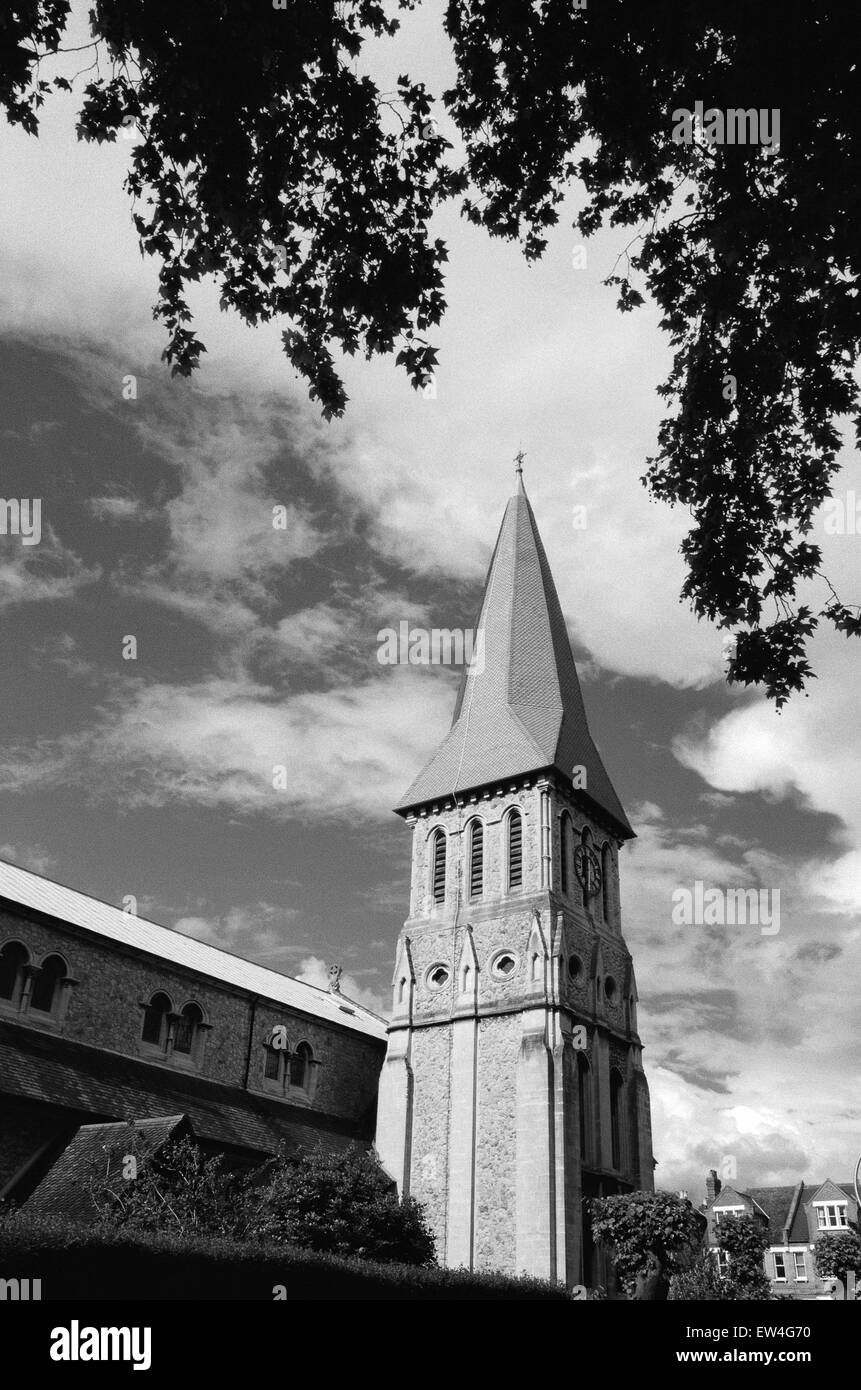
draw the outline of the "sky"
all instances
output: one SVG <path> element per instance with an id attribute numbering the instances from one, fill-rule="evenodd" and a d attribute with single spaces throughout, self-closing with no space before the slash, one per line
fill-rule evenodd
<path id="1" fill-rule="evenodd" d="M 706 1171 L 731 1159 L 743 1187 L 851 1177 L 861 1144 L 858 986 L 861 927 L 860 647 L 823 631 L 811 648 L 818 679 L 780 715 L 758 692 L 726 688 L 721 635 L 680 604 L 686 512 L 651 502 L 640 481 L 655 444 L 670 353 L 652 305 L 623 316 L 603 283 L 628 237 L 605 228 L 580 252 L 574 188 L 539 264 L 443 209 L 433 230 L 448 243 L 447 317 L 432 337 L 439 350 L 435 398 L 415 393 L 392 358 L 342 363 L 350 402 L 344 419 L 326 424 L 280 351 L 280 324 L 251 330 L 219 308 L 216 287 L 203 282 L 191 298 L 207 354 L 191 382 L 173 381 L 161 360 L 164 332 L 152 319 L 158 265 L 141 257 L 122 185 L 131 143 L 90 147 L 74 141 L 77 91 L 49 99 L 38 141 L 4 125 L 0 135 L 0 492 L 41 500 L 41 543 L 0 535 L 0 630 L 4 652 L 0 746 L 0 855 L 112 903 L 134 893 L 140 914 L 319 985 L 338 961 L 345 992 L 385 1012 L 398 933 L 408 907 L 409 831 L 390 811 L 450 724 L 457 675 L 446 667 L 380 665 L 378 631 L 400 624 L 469 629 L 522 446 L 525 480 L 571 633 L 593 734 L 637 833 L 621 855 L 623 931 L 635 961 L 659 1186 L 701 1198 Z M 453 75 L 436 0 L 406 18 L 400 38 L 376 44 L 365 60 L 382 88 L 407 69 L 439 95 Z M 780 930 L 674 922 L 674 894 L 695 885 L 780 891 Z M 817 519 L 827 572 L 847 602 L 861 590 L 861 531 L 832 536 Z M 847 445 L 836 494 L 861 493 L 857 456 Z M 87 39 L 80 9 L 66 43 Z M 285 507 L 285 529 L 272 528 L 274 506 Z M 285 767 L 285 787 L 273 787 L 272 767 Z"/>

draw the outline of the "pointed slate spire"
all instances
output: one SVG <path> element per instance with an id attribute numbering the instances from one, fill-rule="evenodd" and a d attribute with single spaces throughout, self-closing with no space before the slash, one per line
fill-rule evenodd
<path id="1" fill-rule="evenodd" d="M 475 656 L 463 674 L 450 730 L 396 809 L 403 813 L 448 796 L 553 767 L 571 780 L 575 767 L 586 769 L 579 794 L 609 817 L 621 839 L 634 835 L 589 732 L 581 691 L 565 623 L 549 566 L 522 480 L 522 456 L 518 454 L 515 491 L 508 503 L 487 575 L 474 644 Z"/>

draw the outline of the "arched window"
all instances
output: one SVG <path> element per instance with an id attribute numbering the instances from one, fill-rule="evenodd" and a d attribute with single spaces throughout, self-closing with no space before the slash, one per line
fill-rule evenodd
<path id="1" fill-rule="evenodd" d="M 16 1005 L 20 999 L 23 987 L 25 969 L 29 960 L 29 952 L 20 942 L 7 942 L 0 951 L 0 999 Z"/>
<path id="2" fill-rule="evenodd" d="M 509 890 L 521 887 L 523 879 L 523 856 L 522 817 L 519 811 L 515 810 L 510 813 L 508 823 L 508 886 Z"/>
<path id="3" fill-rule="evenodd" d="M 153 995 L 144 1012 L 144 1019 L 141 1037 L 143 1042 L 155 1047 L 162 1048 L 166 1045 L 168 1016 L 171 1010 L 171 1002 L 166 994 L 159 992 Z"/>
<path id="4" fill-rule="evenodd" d="M 484 842 L 483 823 L 477 819 L 471 822 L 469 837 L 469 898 L 479 898 L 483 892 L 483 848 Z"/>
<path id="5" fill-rule="evenodd" d="M 305 1042 L 300 1042 L 290 1059 L 289 1079 L 290 1085 L 307 1089 L 310 1079 L 310 1070 L 313 1057 L 311 1047 Z"/>
<path id="6" fill-rule="evenodd" d="M 590 887 L 594 889 L 595 885 L 590 879 L 588 865 L 591 861 L 588 856 L 580 863 L 581 873 L 582 895 L 583 906 L 588 909 L 590 900 Z M 592 831 L 588 825 L 583 827 L 580 838 L 581 845 L 587 850 L 594 854 Z"/>
<path id="7" fill-rule="evenodd" d="M 611 878 L 613 862 L 611 849 L 609 844 L 605 842 L 601 851 L 602 897 L 602 909 L 604 924 L 612 926 L 611 907 L 612 900 L 611 883 Z"/>
<path id="8" fill-rule="evenodd" d="M 434 831 L 432 842 L 432 882 L 434 902 L 439 904 L 444 903 L 446 894 L 446 839 L 445 834 L 440 828 Z"/>
<path id="9" fill-rule="evenodd" d="M 266 1047 L 265 1051 L 264 1070 L 264 1075 L 265 1079 L 279 1081 L 281 1074 L 281 1065 L 284 1052 L 282 1049 L 278 1049 L 270 1043 Z"/>
<path id="10" fill-rule="evenodd" d="M 30 999 L 30 1010 L 51 1014 L 59 1000 L 59 984 L 67 975 L 66 963 L 60 956 L 50 955 L 44 960 L 35 978 Z"/>
<path id="11" fill-rule="evenodd" d="M 612 1165 L 617 1171 L 621 1169 L 622 1163 L 621 1143 L 622 1131 L 622 1105 L 624 1089 L 624 1083 L 621 1075 L 614 1067 L 610 1074 L 611 1143 Z"/>
<path id="12" fill-rule="evenodd" d="M 184 1006 L 179 1017 L 176 1021 L 175 1027 L 173 1048 L 174 1052 L 184 1055 L 193 1055 L 196 1044 L 204 1018 L 202 1009 L 196 1004 L 192 1002 Z"/>
<path id="13" fill-rule="evenodd" d="M 562 893 L 568 893 L 570 881 L 570 870 L 569 859 L 572 852 L 573 832 L 572 820 L 566 811 L 561 818 L 560 839 L 560 885 Z"/>
<path id="14" fill-rule="evenodd" d="M 590 1138 L 591 1092 L 591 1078 L 589 1064 L 584 1052 L 577 1052 L 578 1089 L 579 1137 L 580 1156 L 582 1162 L 589 1162 L 591 1148 Z"/>

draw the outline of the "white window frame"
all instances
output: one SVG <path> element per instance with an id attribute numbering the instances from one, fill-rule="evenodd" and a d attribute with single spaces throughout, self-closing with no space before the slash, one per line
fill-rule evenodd
<path id="1" fill-rule="evenodd" d="M 818 1230 L 824 1231 L 843 1230 L 848 1228 L 847 1213 L 848 1201 L 838 1201 L 829 1202 L 817 1202 L 813 1204 L 817 1214 L 817 1220 Z M 834 1220 L 829 1219 L 833 1213 Z"/>
<path id="2" fill-rule="evenodd" d="M 715 1225 L 719 1227 L 721 1216 L 735 1216 L 745 1213 L 746 1209 L 743 1204 L 729 1206 L 714 1206 L 712 1210 L 715 1220 Z"/>
<path id="3" fill-rule="evenodd" d="M 786 1252 L 782 1250 L 776 1250 L 772 1252 L 774 1265 L 774 1276 L 775 1282 L 787 1282 L 786 1257 Z M 779 1269 L 778 1260 L 782 1268 L 782 1274 Z"/>
<path id="4" fill-rule="evenodd" d="M 808 1282 L 808 1275 L 804 1251 L 796 1250 L 789 1253 L 793 1255 L 795 1282 Z M 799 1273 L 799 1261 L 801 1266 L 801 1269 Z"/>

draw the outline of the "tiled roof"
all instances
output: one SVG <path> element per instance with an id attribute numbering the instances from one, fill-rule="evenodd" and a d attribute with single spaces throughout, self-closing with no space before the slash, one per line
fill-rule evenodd
<path id="1" fill-rule="evenodd" d="M 768 1225 L 769 1239 L 772 1244 L 781 1242 L 784 1228 L 788 1219 L 796 1187 L 792 1185 L 767 1188 L 751 1189 L 746 1193 L 768 1217 Z"/>
<path id="2" fill-rule="evenodd" d="M 0 860 L 0 897 L 87 930 L 101 937 L 133 947 L 190 970 L 311 1015 L 382 1040 L 386 1037 L 386 1022 L 356 1002 L 253 963 L 171 929 L 160 926 L 9 863 Z"/>
<path id="3" fill-rule="evenodd" d="M 459 792 L 552 767 L 571 780 L 575 766 L 586 768 L 584 791 L 592 802 L 610 818 L 621 837 L 631 838 L 632 830 L 589 732 L 578 676 L 558 596 L 529 501 L 519 479 L 517 490 L 508 503 L 486 580 L 474 646 L 476 657 L 464 671 L 449 733 L 403 797 L 398 809 L 402 813 Z"/>
<path id="4" fill-rule="evenodd" d="M 318 1142 L 329 1148 L 343 1149 L 358 1135 L 358 1126 L 208 1079 L 126 1057 L 17 1024 L 0 1022 L 0 1093 L 49 1103 L 93 1120 L 136 1120 L 186 1114 L 199 1138 L 226 1146 L 249 1149 L 261 1153 L 276 1153 L 283 1142 L 289 1148 L 314 1147 Z"/>
<path id="5" fill-rule="evenodd" d="M 121 1122 L 84 1125 L 76 1133 L 43 1180 L 23 1205 L 28 1212 L 44 1215 L 60 1215 L 75 1218 L 94 1218 L 99 1213 L 90 1191 L 94 1182 L 112 1183 L 121 1177 L 123 1155 L 120 1146 L 128 1134 L 128 1124 Z M 135 1155 L 144 1158 L 159 1150 L 169 1137 L 193 1131 L 184 1115 L 173 1115 L 135 1122 L 136 1136 Z"/>

